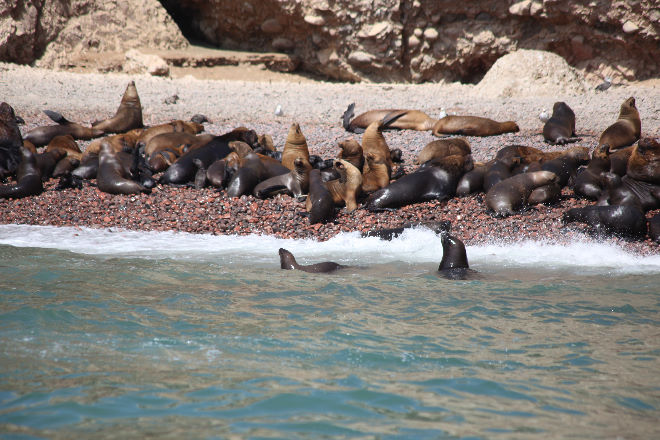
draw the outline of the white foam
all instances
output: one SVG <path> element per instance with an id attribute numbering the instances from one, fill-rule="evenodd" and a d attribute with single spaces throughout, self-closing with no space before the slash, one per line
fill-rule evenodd
<path id="1" fill-rule="evenodd" d="M 264 235 L 236 236 L 223 236 L 174 232 L 144 232 L 108 229 L 19 225 L 0 225 L 0 243 L 17 247 L 31 247 L 64 250 L 82 254 L 117 257 L 192 259 L 206 260 L 271 262 L 281 246 L 289 250 L 300 260 L 305 259 L 318 261 L 331 260 L 346 264 L 370 265 L 396 262 L 413 263 L 438 263 L 442 257 L 441 238 L 426 228 L 409 229 L 393 241 L 384 241 L 374 237 L 361 238 L 358 233 L 342 233 L 327 241 L 281 239 Z M 633 273 L 646 272 L 660 272 L 660 255 L 644 256 L 629 253 L 617 246 L 585 239 L 565 245 L 530 241 L 511 244 L 496 244 L 466 247 L 471 267 L 524 267 L 542 270 L 580 270 Z"/>

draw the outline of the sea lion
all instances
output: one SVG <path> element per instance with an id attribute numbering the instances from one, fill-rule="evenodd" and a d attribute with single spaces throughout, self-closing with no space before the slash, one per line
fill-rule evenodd
<path id="1" fill-rule="evenodd" d="M 92 153 L 83 156 L 78 167 L 73 170 L 71 174 L 74 178 L 81 179 L 92 179 L 96 177 L 99 165 L 99 159 L 97 153 Z"/>
<path id="2" fill-rule="evenodd" d="M 609 153 L 610 171 L 617 174 L 620 176 L 626 175 L 627 171 L 628 162 L 632 154 L 633 150 L 636 146 L 631 146 L 622 148 Z"/>
<path id="3" fill-rule="evenodd" d="M 170 122 L 146 128 L 142 132 L 137 140 L 138 146 L 147 145 L 152 138 L 158 135 L 166 133 L 180 133 L 182 132 L 194 135 L 204 131 L 204 125 L 190 121 L 175 120 Z"/>
<path id="4" fill-rule="evenodd" d="M 358 208 L 357 199 L 362 191 L 362 175 L 359 171 L 353 164 L 346 160 L 340 159 L 336 159 L 333 167 L 340 177 L 338 179 L 327 181 L 325 184 L 331 194 L 334 204 L 341 206 L 345 204 L 347 212 L 351 212 Z"/>
<path id="5" fill-rule="evenodd" d="M 37 195 L 43 193 L 43 187 L 41 175 L 36 163 L 35 155 L 29 150 L 20 146 L 21 158 L 16 174 L 16 184 L 0 185 L 0 198 L 22 198 Z"/>
<path id="6" fill-rule="evenodd" d="M 627 164 L 627 175 L 631 178 L 637 180 L 656 184 L 660 184 L 660 143 L 655 139 L 647 137 L 640 140 L 633 149 Z"/>
<path id="7" fill-rule="evenodd" d="M 210 134 L 196 135 L 191 138 L 183 139 L 185 142 L 177 145 L 171 141 L 174 139 L 163 138 L 158 140 L 159 135 L 152 139 L 150 153 L 146 155 L 147 166 L 155 173 L 160 172 L 165 170 L 180 157 L 185 153 L 196 149 L 204 145 L 212 140 L 214 136 Z"/>
<path id="8" fill-rule="evenodd" d="M 72 157 L 79 159 L 82 157 L 82 153 L 78 145 L 74 140 L 73 136 L 69 135 L 61 135 L 53 138 L 48 144 L 45 150 L 46 151 L 60 150 L 64 151 L 67 156 Z"/>
<path id="9" fill-rule="evenodd" d="M 579 166 L 585 164 L 589 161 L 589 150 L 587 147 L 579 146 L 575 146 L 570 149 L 565 151 L 562 155 L 554 159 L 542 163 L 540 167 L 541 170 L 550 171 L 556 174 L 559 178 L 558 183 L 560 187 L 564 187 L 575 174 Z"/>
<path id="10" fill-rule="evenodd" d="M 638 207 L 644 212 L 660 208 L 660 185 L 650 183 L 642 181 L 636 180 L 627 175 L 622 177 L 610 172 L 601 173 L 601 178 L 604 184 L 604 188 L 598 201 L 598 205 L 629 205 Z"/>
<path id="11" fill-rule="evenodd" d="M 114 116 L 108 119 L 92 122 L 92 129 L 102 130 L 105 133 L 122 133 L 134 129 L 143 127 L 142 109 L 140 101 L 134 81 L 131 81 L 127 86 L 122 98 L 119 106 Z"/>
<path id="12" fill-rule="evenodd" d="M 49 180 L 53 175 L 56 166 L 59 161 L 65 157 L 67 153 L 63 150 L 59 149 L 53 149 L 53 150 L 42 152 L 44 153 L 36 153 L 35 158 L 36 164 L 39 169 L 42 179 L 44 182 Z"/>
<path id="13" fill-rule="evenodd" d="M 203 144 L 210 141 L 214 136 L 210 134 L 197 135 L 185 132 L 170 132 L 156 135 L 150 138 L 148 142 L 144 144 L 138 143 L 138 147 L 144 146 L 144 154 L 148 157 L 158 151 L 160 151 L 178 147 L 182 145 L 186 145 L 189 147 L 194 144 L 204 145 Z"/>
<path id="14" fill-rule="evenodd" d="M 297 263 L 295 258 L 292 253 L 285 249 L 281 248 L 280 247 L 279 252 L 281 269 L 288 270 L 299 270 L 310 273 L 329 273 L 348 267 L 334 262 L 324 262 L 308 265 L 301 265 Z"/>
<path id="15" fill-rule="evenodd" d="M 512 169 L 516 166 L 520 164 L 521 160 L 519 156 L 514 156 L 506 155 L 498 159 L 497 157 L 487 165 L 483 176 L 482 187 L 483 191 L 487 192 L 496 184 L 512 176 Z"/>
<path id="16" fill-rule="evenodd" d="M 614 150 L 631 145 L 640 138 L 641 132 L 641 121 L 640 116 L 635 104 L 635 97 L 630 97 L 623 102 L 620 108 L 620 112 L 617 121 L 606 129 L 601 135 L 598 143 L 599 145 L 606 144 L 610 145 L 610 150 Z"/>
<path id="17" fill-rule="evenodd" d="M 38 147 L 46 145 L 56 136 L 71 135 L 74 139 L 87 140 L 101 136 L 105 133 L 101 130 L 93 127 L 86 127 L 77 123 L 69 121 L 59 113 L 45 109 L 43 112 L 59 125 L 43 126 L 37 127 L 31 130 L 25 135 L 24 139 L 28 140 Z"/>
<path id="18" fill-rule="evenodd" d="M 290 127 L 285 143 L 282 154 L 282 164 L 290 170 L 294 170 L 294 162 L 297 157 L 302 157 L 307 162 L 309 162 L 309 151 L 305 137 L 302 132 L 298 123 L 293 123 Z"/>
<path id="19" fill-rule="evenodd" d="M 486 163 L 477 162 L 473 164 L 473 169 L 465 173 L 458 182 L 456 191 L 456 195 L 460 197 L 464 197 L 475 192 L 482 191 L 484 178 L 486 171 L 492 162 Z"/>
<path id="20" fill-rule="evenodd" d="M 556 202 L 560 198 L 561 194 L 562 186 L 557 182 L 553 182 L 546 185 L 538 187 L 531 191 L 531 192 L 527 199 L 527 204 L 531 206 L 539 204 L 548 204 Z"/>
<path id="21" fill-rule="evenodd" d="M 415 223 L 406 223 L 399 227 L 391 228 L 384 228 L 361 232 L 361 237 L 376 237 L 382 240 L 390 241 L 394 238 L 396 238 L 400 235 L 407 229 L 418 227 L 424 227 L 430 229 L 437 234 L 441 234 L 443 232 L 448 232 L 451 227 L 451 222 L 446 220 L 430 223 L 425 222 Z"/>
<path id="22" fill-rule="evenodd" d="M 553 106 L 553 113 L 549 120 L 544 124 L 543 131 L 543 135 L 546 142 L 557 145 L 562 145 L 579 140 L 579 138 L 575 138 L 575 115 L 572 109 L 564 102 L 555 102 Z"/>
<path id="23" fill-rule="evenodd" d="M 362 190 L 366 193 L 376 191 L 389 185 L 390 181 L 391 168 L 387 164 L 386 160 L 381 157 L 372 153 L 367 153 L 365 156 L 366 159 L 362 174 Z"/>
<path id="24" fill-rule="evenodd" d="M 254 150 L 259 150 L 258 153 L 270 152 L 274 152 L 276 151 L 273 140 L 271 135 L 267 134 L 257 135 L 257 145 Z"/>
<path id="25" fill-rule="evenodd" d="M 19 128 L 16 121 L 16 116 L 12 107 L 4 101 L 0 105 L 0 181 L 16 172 L 22 157 L 21 149 L 23 145 L 23 139 Z"/>
<path id="26" fill-rule="evenodd" d="M 250 194 L 259 183 L 272 177 L 279 176 L 290 172 L 283 165 L 280 169 L 279 174 L 271 175 L 269 169 L 258 154 L 251 152 L 242 157 L 238 157 L 236 169 L 227 187 L 227 195 L 230 197 L 239 197 L 245 194 Z"/>
<path id="27" fill-rule="evenodd" d="M 436 166 L 425 168 L 404 176 L 385 187 L 371 194 L 367 200 L 366 207 L 371 211 L 378 211 L 397 208 L 411 204 L 434 200 L 444 200 L 454 196 L 459 179 L 465 172 L 470 170 L 473 164 L 471 155 L 464 156 L 458 155 L 445 157 L 443 166 Z"/>
<path id="28" fill-rule="evenodd" d="M 431 130 L 437 120 L 432 118 L 424 112 L 417 110 L 395 109 L 373 110 L 363 113 L 353 119 L 355 103 L 351 103 L 342 116 L 343 124 L 346 131 L 357 133 L 363 133 L 370 124 L 381 120 L 388 115 L 395 114 L 399 115 L 396 121 L 385 128 L 387 129 L 409 129 L 421 131 Z"/>
<path id="29" fill-rule="evenodd" d="M 100 148 L 99 153 L 99 164 L 97 174 L 97 185 L 99 190 L 111 194 L 127 194 L 150 193 L 151 190 L 137 182 L 130 179 L 130 172 L 126 168 L 118 156 L 118 154 L 109 143 L 103 143 Z"/>
<path id="30" fill-rule="evenodd" d="M 441 241 L 443 249 L 443 256 L 438 268 L 439 274 L 445 278 L 455 280 L 462 280 L 467 279 L 471 271 L 469 267 L 466 250 L 463 242 L 459 239 L 446 231 L 441 232 Z"/>
<path id="31" fill-rule="evenodd" d="M 647 233 L 647 221 L 643 212 L 638 207 L 627 205 L 597 206 L 591 206 L 570 209 L 562 215 L 562 222 L 565 224 L 573 222 L 579 222 L 588 224 L 593 232 L 599 235 L 612 235 L 627 238 L 643 238 Z"/>
<path id="32" fill-rule="evenodd" d="M 80 159 L 72 156 L 67 155 L 58 162 L 55 167 L 52 173 L 52 178 L 60 178 L 65 175 L 70 175 L 80 164 Z"/>
<path id="33" fill-rule="evenodd" d="M 296 198 L 300 197 L 308 192 L 309 184 L 309 173 L 311 170 L 309 163 L 304 157 L 297 157 L 294 161 L 294 169 L 288 173 L 268 178 L 254 187 L 253 193 L 257 198 L 264 199 L 284 192 Z"/>
<path id="34" fill-rule="evenodd" d="M 451 155 L 459 154 L 466 155 L 471 154 L 471 148 L 469 143 L 465 138 L 457 137 L 453 138 L 441 139 L 432 141 L 423 148 L 418 155 L 414 163 L 418 165 L 429 161 L 435 158 L 442 158 Z"/>
<path id="35" fill-rule="evenodd" d="M 610 156 L 609 147 L 606 143 L 597 146 L 592 153 L 591 159 L 586 167 L 578 170 L 574 179 L 573 188 L 574 193 L 578 196 L 594 200 L 599 198 L 602 191 L 601 173 L 606 172 L 610 169 Z"/>
<path id="36" fill-rule="evenodd" d="M 432 128 L 432 135 L 439 136 L 453 134 L 467 136 L 490 136 L 519 131 L 518 125 L 513 121 L 498 122 L 487 118 L 472 116 L 461 116 L 449 115 L 438 120 Z"/>
<path id="37" fill-rule="evenodd" d="M 238 154 L 240 158 L 244 157 L 248 154 L 254 152 L 254 150 L 251 146 L 244 142 L 240 141 L 233 141 L 229 143 L 230 149 Z"/>
<path id="38" fill-rule="evenodd" d="M 549 171 L 535 171 L 537 172 L 523 173 L 510 177 L 494 185 L 486 194 L 486 203 L 489 210 L 493 212 L 495 216 L 505 217 L 513 214 L 523 208 L 528 204 L 528 199 L 531 192 L 535 189 L 539 187 L 558 182 L 558 176 Z"/>
<path id="39" fill-rule="evenodd" d="M 542 163 L 548 160 L 554 159 L 562 155 L 564 151 L 543 151 L 537 148 L 533 147 L 515 144 L 508 145 L 500 149 L 496 154 L 495 159 L 500 160 L 504 158 L 518 157 L 520 166 L 528 165 L 537 162 Z M 519 172 L 525 172 L 523 170 Z"/>
<path id="40" fill-rule="evenodd" d="M 190 119 L 190 121 L 195 123 L 197 124 L 201 124 L 205 122 L 210 122 L 208 118 L 205 115 L 201 114 L 194 114 Z"/>
<path id="41" fill-rule="evenodd" d="M 309 193 L 306 202 L 306 209 L 309 214 L 309 220 L 310 224 L 325 223 L 331 220 L 334 215 L 334 203 L 332 195 L 326 186 L 321 180 L 320 169 L 312 169 L 309 174 Z"/>
<path id="42" fill-rule="evenodd" d="M 103 143 L 108 143 L 113 149 L 116 152 L 124 151 L 129 152 L 136 148 L 137 142 L 142 130 L 140 129 L 134 129 L 124 133 L 107 136 L 93 141 L 88 145 L 83 154 L 83 157 L 90 154 L 98 154 Z"/>
<path id="43" fill-rule="evenodd" d="M 347 161 L 353 165 L 361 172 L 363 171 L 364 161 L 364 153 L 362 147 L 359 142 L 352 138 L 339 142 L 340 151 L 337 158 Z"/>
<path id="44" fill-rule="evenodd" d="M 204 165 L 200 159 L 193 160 L 194 165 L 198 167 L 193 183 L 195 189 L 201 189 L 207 187 L 207 169 Z"/>

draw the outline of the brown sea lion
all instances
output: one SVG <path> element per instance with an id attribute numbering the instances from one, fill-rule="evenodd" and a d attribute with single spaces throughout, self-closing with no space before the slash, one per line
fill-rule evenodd
<path id="1" fill-rule="evenodd" d="M 83 153 L 83 158 L 90 154 L 98 154 L 102 144 L 106 143 L 110 144 L 115 152 L 125 151 L 128 152 L 136 149 L 137 141 L 141 133 L 141 129 L 135 129 L 124 133 L 108 136 L 92 141 L 87 147 Z"/>
<path id="2" fill-rule="evenodd" d="M 258 144 L 256 148 L 260 150 L 260 152 L 265 151 L 275 152 L 276 151 L 273 140 L 271 135 L 267 134 L 261 134 L 263 135 L 258 135 L 257 140 Z"/>
<path id="3" fill-rule="evenodd" d="M 633 146 L 629 146 L 609 153 L 610 171 L 617 174 L 621 176 L 625 175 L 627 172 L 627 168 L 629 159 L 635 147 Z"/>
<path id="4" fill-rule="evenodd" d="M 116 152 L 110 144 L 106 142 L 101 145 L 99 152 L 99 164 L 96 177 L 98 189 L 101 191 L 112 194 L 127 194 L 150 193 L 151 190 L 137 182 L 130 179 L 130 172 L 119 157 L 120 153 Z"/>
<path id="5" fill-rule="evenodd" d="M 420 152 L 415 160 L 415 164 L 419 165 L 435 158 L 440 158 L 452 155 L 461 154 L 466 155 L 471 153 L 471 148 L 469 142 L 464 138 L 456 137 L 458 138 L 451 138 L 435 140 L 427 144 Z"/>
<path id="6" fill-rule="evenodd" d="M 464 243 L 458 238 L 452 235 L 447 231 L 441 232 L 441 240 L 443 251 L 443 256 L 438 268 L 438 273 L 445 278 L 453 280 L 462 280 L 466 279 L 471 275 L 476 272 L 470 269 L 468 262 L 467 255 Z"/>
<path id="7" fill-rule="evenodd" d="M 16 174 L 16 184 L 0 185 L 0 198 L 21 198 L 41 194 L 43 191 L 43 187 L 41 175 L 39 169 L 36 164 L 36 159 L 33 153 L 29 150 L 21 146 L 20 148 L 21 158 Z"/>
<path id="8" fill-rule="evenodd" d="M 462 176 L 458 183 L 456 191 L 456 196 L 463 197 L 476 192 L 483 190 L 484 177 L 487 170 L 491 163 L 492 162 L 485 163 L 479 162 L 475 162 L 472 170 L 468 171 Z"/>
<path id="9" fill-rule="evenodd" d="M 23 145 L 23 139 L 19 128 L 16 121 L 16 116 L 12 107 L 4 101 L 0 105 L 0 180 L 15 173 L 21 160 L 22 156 L 21 149 Z"/>
<path id="10" fill-rule="evenodd" d="M 496 216 L 507 216 L 515 213 L 527 205 L 529 196 L 532 191 L 537 188 L 558 181 L 558 177 L 553 173 L 549 171 L 535 171 L 537 172 L 523 173 L 510 177 L 494 185 L 486 194 L 486 202 L 488 209 L 492 211 Z"/>
<path id="11" fill-rule="evenodd" d="M 591 158 L 587 166 L 578 170 L 575 177 L 573 185 L 573 190 L 576 195 L 590 199 L 598 199 L 602 191 L 601 173 L 606 172 L 610 170 L 610 154 L 608 145 L 604 144 L 596 147 L 592 153 Z"/>
<path id="12" fill-rule="evenodd" d="M 340 151 L 338 155 L 338 158 L 349 162 L 357 168 L 361 172 L 363 171 L 364 161 L 364 153 L 362 147 L 359 142 L 352 138 L 339 142 Z"/>
<path id="13" fill-rule="evenodd" d="M 56 164 L 55 168 L 52 173 L 52 178 L 60 178 L 65 175 L 70 175 L 80 164 L 80 159 L 68 155 L 63 158 Z"/>
<path id="14" fill-rule="evenodd" d="M 288 173 L 269 178 L 259 183 L 254 189 L 253 194 L 257 197 L 262 199 L 270 197 L 280 193 L 286 193 L 294 197 L 298 198 L 307 193 L 309 186 L 309 173 L 312 168 L 308 161 L 303 157 L 297 157 L 294 161 L 294 169 Z"/>
<path id="15" fill-rule="evenodd" d="M 95 178 L 98 170 L 99 162 L 98 157 L 98 153 L 89 153 L 91 154 L 85 155 L 81 158 L 79 166 L 73 170 L 71 174 L 74 178 L 81 179 L 91 179 Z"/>
<path id="16" fill-rule="evenodd" d="M 24 139 L 28 140 L 38 147 L 46 145 L 56 136 L 66 135 L 70 135 L 79 140 L 87 140 L 101 136 L 105 133 L 101 129 L 86 127 L 69 121 L 60 114 L 56 112 L 44 109 L 44 113 L 48 115 L 57 125 L 37 127 L 31 130 L 25 135 Z"/>
<path id="17" fill-rule="evenodd" d="M 306 209 L 309 214 L 309 220 L 310 224 L 325 223 L 331 220 L 334 215 L 334 203 L 332 195 L 326 186 L 321 180 L 320 169 L 312 169 L 309 174 L 309 193 L 306 202 Z"/>
<path id="18" fill-rule="evenodd" d="M 280 247 L 279 252 L 281 269 L 288 270 L 299 270 L 310 273 L 328 273 L 336 271 L 340 269 L 348 267 L 334 262 L 324 262 L 308 265 L 301 265 L 297 263 L 295 258 L 292 253 L 285 249 L 281 248 Z"/>
<path id="19" fill-rule="evenodd" d="M 660 208 L 660 185 L 655 184 L 634 179 L 627 175 L 622 177 L 612 172 L 606 172 L 601 174 L 601 178 L 604 188 L 598 201 L 597 205 L 629 205 L 638 207 L 644 212 Z"/>
<path id="20" fill-rule="evenodd" d="M 339 175 L 339 179 L 331 180 L 325 183 L 332 196 L 334 203 L 339 206 L 346 205 L 346 212 L 351 212 L 358 208 L 357 197 L 361 194 L 363 179 L 362 175 L 356 167 L 348 161 L 343 159 L 336 159 L 333 166 Z"/>
<path id="21" fill-rule="evenodd" d="M 559 178 L 558 183 L 560 187 L 564 187 L 575 174 L 579 166 L 586 164 L 589 160 L 589 148 L 582 146 L 576 146 L 564 151 L 562 155 L 554 159 L 543 162 L 540 167 L 541 170 L 550 171 L 556 174 Z"/>
<path id="22" fill-rule="evenodd" d="M 610 150 L 614 150 L 631 145 L 640 138 L 641 132 L 641 121 L 640 116 L 635 104 L 635 97 L 630 97 L 623 102 L 620 108 L 620 112 L 617 121 L 604 130 L 599 140 L 599 145 L 606 144 L 610 145 Z"/>
<path id="23" fill-rule="evenodd" d="M 551 117 L 544 125 L 543 130 L 543 134 L 545 141 L 551 144 L 563 145 L 572 142 L 578 141 L 580 139 L 575 137 L 575 115 L 572 109 L 564 102 L 555 102 L 553 106 L 553 112 Z"/>
<path id="24" fill-rule="evenodd" d="M 647 137 L 640 140 L 633 150 L 627 164 L 627 175 L 631 178 L 637 180 L 656 184 L 660 184 L 660 143 L 656 139 Z"/>
<path id="25" fill-rule="evenodd" d="M 367 193 L 373 192 L 385 187 L 390 183 L 391 168 L 388 166 L 386 161 L 379 155 L 377 156 L 372 153 L 367 153 L 362 175 L 362 190 Z"/>
<path id="26" fill-rule="evenodd" d="M 363 133 L 368 126 L 372 123 L 381 120 L 392 113 L 401 115 L 395 122 L 387 126 L 386 129 L 409 129 L 421 131 L 431 130 L 437 120 L 432 118 L 424 112 L 417 110 L 395 109 L 373 110 L 363 113 L 353 119 L 355 103 L 351 103 L 348 107 L 342 117 L 344 128 L 348 131 L 356 133 Z"/>
<path id="27" fill-rule="evenodd" d="M 74 140 L 73 136 L 69 135 L 63 135 L 55 137 L 50 141 L 46 147 L 45 151 L 47 152 L 55 150 L 61 150 L 65 152 L 67 156 L 79 159 L 82 157 L 82 153 L 78 145 Z"/>
<path id="28" fill-rule="evenodd" d="M 499 122 L 486 118 L 474 116 L 461 116 L 449 115 L 437 121 L 433 127 L 432 134 L 436 136 L 451 134 L 469 136 L 490 136 L 519 131 L 518 125 L 513 121 Z"/>
<path id="29" fill-rule="evenodd" d="M 111 118 L 92 123 L 92 128 L 101 130 L 105 133 L 123 133 L 130 130 L 143 127 L 142 109 L 140 101 L 134 81 L 131 81 L 127 86 L 115 115 Z"/>
<path id="30" fill-rule="evenodd" d="M 531 206 L 539 204 L 549 204 L 558 201 L 561 195 L 562 187 L 558 182 L 553 182 L 549 184 L 533 189 L 527 199 L 527 204 Z"/>
<path id="31" fill-rule="evenodd" d="M 146 146 L 151 139 L 155 136 L 166 133 L 176 133 L 185 132 L 194 135 L 204 131 L 204 125 L 190 121 L 175 120 L 167 123 L 145 128 L 142 132 L 138 139 L 138 144 Z"/>
<path id="32" fill-rule="evenodd" d="M 290 127 L 285 143 L 282 154 L 282 164 L 290 170 L 294 170 L 294 162 L 297 157 L 302 157 L 305 161 L 309 163 L 309 151 L 305 137 L 302 132 L 298 123 L 293 123 Z"/>
<path id="33" fill-rule="evenodd" d="M 29 141 L 25 140 L 23 140 L 23 147 L 27 148 L 29 150 L 34 154 L 37 154 L 37 149 L 35 145 Z"/>
<path id="34" fill-rule="evenodd" d="M 290 173 L 286 167 L 281 166 L 278 174 L 271 174 L 270 172 L 273 168 L 268 166 L 259 155 L 253 152 L 247 154 L 243 157 L 238 157 L 233 161 L 233 155 L 239 156 L 235 151 L 229 154 L 227 160 L 230 167 L 235 168 L 233 175 L 227 186 L 227 195 L 230 197 L 239 197 L 245 194 L 250 194 L 259 183 L 276 176 L 279 176 Z M 236 162 L 236 164 L 231 164 L 231 162 Z"/>
<path id="35" fill-rule="evenodd" d="M 492 161 L 489 164 L 484 171 L 484 174 L 482 184 L 482 188 L 484 192 L 488 192 L 494 185 L 512 176 L 513 175 L 512 170 L 520 164 L 521 160 L 519 156 L 505 155 L 500 158 L 496 158 Z"/>
<path id="36" fill-rule="evenodd" d="M 181 145 L 186 145 L 190 146 L 195 143 L 208 142 L 213 138 L 213 135 L 209 134 L 196 135 L 185 132 L 167 132 L 169 133 L 164 133 L 151 137 L 149 141 L 144 146 L 144 155 L 147 157 L 158 151 L 161 151 L 170 148 L 177 147 Z"/>
<path id="37" fill-rule="evenodd" d="M 633 238 L 643 238 L 647 233 L 647 221 L 643 212 L 638 207 L 627 205 L 597 206 L 589 206 L 569 209 L 562 216 L 562 223 L 580 222 L 588 224 L 593 232 L 599 235 L 610 235 Z"/>
<path id="38" fill-rule="evenodd" d="M 45 151 L 42 153 L 37 153 L 35 156 L 36 164 L 39 169 L 40 173 L 42 177 L 42 181 L 48 181 L 53 175 L 57 163 L 67 155 L 66 151 L 59 149 L 54 149 L 49 151 Z"/>
<path id="39" fill-rule="evenodd" d="M 251 146 L 244 142 L 240 141 L 233 141 L 229 143 L 229 145 L 231 150 L 237 153 L 240 157 L 244 157 L 248 154 L 254 152 L 253 148 Z"/>
<path id="40" fill-rule="evenodd" d="M 215 136 L 208 134 L 198 135 L 188 139 L 183 139 L 188 141 L 177 145 L 171 138 L 164 138 L 158 139 L 161 135 L 152 138 L 150 153 L 146 155 L 147 166 L 155 173 L 164 171 L 186 152 L 194 150 L 201 147 L 212 140 Z"/>

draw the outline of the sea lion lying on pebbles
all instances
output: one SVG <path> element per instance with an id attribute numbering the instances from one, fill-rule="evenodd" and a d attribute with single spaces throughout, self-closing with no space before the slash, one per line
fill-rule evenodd
<path id="1" fill-rule="evenodd" d="M 368 126 L 372 123 L 381 120 L 389 115 L 397 116 L 396 121 L 391 124 L 387 125 L 385 129 L 409 129 L 421 131 L 431 130 L 437 120 L 432 118 L 424 112 L 417 110 L 395 109 L 391 109 L 373 110 L 365 112 L 354 118 L 353 119 L 355 103 L 351 103 L 342 116 L 343 126 L 347 131 L 357 133 L 363 133 Z"/>
<path id="2" fill-rule="evenodd" d="M 453 134 L 467 136 L 490 136 L 519 131 L 518 125 L 513 121 L 498 122 L 487 118 L 472 116 L 466 116 L 448 115 L 443 118 L 438 120 L 433 127 L 432 134 L 438 136 Z"/>

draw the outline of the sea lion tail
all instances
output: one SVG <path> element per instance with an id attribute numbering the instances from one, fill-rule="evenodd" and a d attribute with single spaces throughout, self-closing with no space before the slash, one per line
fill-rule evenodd
<path id="1" fill-rule="evenodd" d="M 61 125 L 64 125 L 69 123 L 70 122 L 59 113 L 51 110 L 43 110 L 44 113 L 52 120 L 57 123 Z"/>
<path id="2" fill-rule="evenodd" d="M 380 123 L 380 128 L 383 129 L 387 128 L 394 122 L 403 116 L 407 114 L 407 111 L 393 111 L 384 116 Z"/>
<path id="3" fill-rule="evenodd" d="M 355 130 L 351 128 L 350 123 L 351 119 L 353 118 L 354 114 L 355 103 L 351 103 L 343 114 L 342 118 L 343 120 L 343 127 L 344 127 L 346 131 L 352 132 Z"/>

